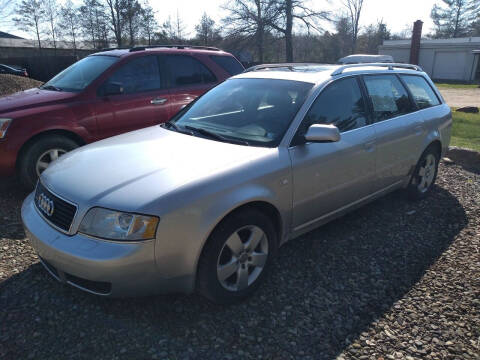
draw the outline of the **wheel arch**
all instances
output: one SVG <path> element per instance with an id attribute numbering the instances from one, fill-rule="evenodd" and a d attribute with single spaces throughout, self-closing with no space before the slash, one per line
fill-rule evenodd
<path id="1" fill-rule="evenodd" d="M 26 150 L 34 143 L 40 139 L 50 136 L 63 136 L 68 138 L 74 141 L 80 146 L 86 145 L 86 142 L 81 136 L 74 132 L 69 130 L 61 129 L 50 129 L 52 130 L 47 130 L 36 134 L 29 138 L 21 147 L 18 153 L 16 161 L 16 167 L 17 169 L 22 160 Z"/>

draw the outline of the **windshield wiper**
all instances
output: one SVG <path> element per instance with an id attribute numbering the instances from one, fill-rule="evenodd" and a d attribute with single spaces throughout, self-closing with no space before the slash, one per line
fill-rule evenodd
<path id="1" fill-rule="evenodd" d="M 53 85 L 44 85 L 39 88 L 47 90 L 59 91 L 62 91 L 62 89 L 57 87 Z"/>
<path id="2" fill-rule="evenodd" d="M 224 142 L 235 143 L 235 144 L 246 145 L 248 146 L 249 144 L 247 141 L 234 139 L 229 139 L 221 135 L 214 132 L 212 132 L 203 128 L 198 128 L 187 125 L 183 127 L 185 128 L 198 133 L 205 136 Z"/>
<path id="3" fill-rule="evenodd" d="M 178 127 L 178 126 L 174 125 L 176 124 L 170 121 L 166 122 L 160 125 L 165 128 L 172 128 L 176 131 L 181 132 L 181 131 Z"/>

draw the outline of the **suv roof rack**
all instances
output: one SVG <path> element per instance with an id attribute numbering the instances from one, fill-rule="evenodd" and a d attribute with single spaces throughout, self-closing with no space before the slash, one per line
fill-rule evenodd
<path id="1" fill-rule="evenodd" d="M 248 68 L 243 72 L 248 72 L 262 70 L 268 69 L 283 68 L 287 68 L 291 71 L 294 71 L 294 67 L 297 66 L 318 66 L 323 64 L 315 63 L 276 63 L 274 64 L 264 64 L 256 65 Z"/>
<path id="2" fill-rule="evenodd" d="M 215 51 L 221 51 L 221 49 L 214 47 L 206 46 L 184 45 L 145 45 L 145 46 L 123 47 L 115 47 L 103 48 L 99 51 L 123 50 L 129 50 L 129 52 L 141 51 L 152 48 L 166 48 L 189 49 L 197 49 Z"/>
<path id="3" fill-rule="evenodd" d="M 342 74 L 345 69 L 353 68 L 358 67 L 387 67 L 389 71 L 395 68 L 400 68 L 414 70 L 419 71 L 423 71 L 421 67 L 417 65 L 400 63 L 360 63 L 358 64 L 353 64 L 343 65 L 338 68 L 333 72 L 332 71 L 331 75 L 334 76 Z"/>
<path id="4" fill-rule="evenodd" d="M 129 52 L 141 51 L 152 48 L 167 48 L 186 49 L 195 49 L 204 50 L 217 51 L 221 51 L 221 49 L 215 47 L 207 46 L 186 45 L 180 45 L 158 45 L 138 46 L 130 48 Z"/>

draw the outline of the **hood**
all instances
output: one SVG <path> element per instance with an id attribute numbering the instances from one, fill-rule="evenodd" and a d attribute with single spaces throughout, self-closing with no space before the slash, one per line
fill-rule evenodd
<path id="1" fill-rule="evenodd" d="M 114 137 L 85 146 L 65 155 L 55 162 L 42 174 L 41 181 L 48 188 L 59 195 L 82 206 L 98 206 L 109 207 L 121 210 L 133 210 L 189 183 L 204 180 L 273 153 L 278 149 L 245 146 L 216 141 L 179 133 L 154 126 Z"/>
<path id="2" fill-rule="evenodd" d="M 76 93 L 44 90 L 37 88 L 33 88 L 28 90 L 22 91 L 0 98 L 0 114 L 14 112 L 14 111 L 23 110 L 40 106 L 48 105 L 55 102 L 56 103 L 63 100 L 69 99 L 79 94 Z"/>

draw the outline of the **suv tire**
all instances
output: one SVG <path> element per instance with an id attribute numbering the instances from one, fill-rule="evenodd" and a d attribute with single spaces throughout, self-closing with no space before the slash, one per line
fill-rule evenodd
<path id="1" fill-rule="evenodd" d="M 18 174 L 19 172 L 20 181 L 24 187 L 30 190 L 33 190 L 38 179 L 39 172 L 37 168 L 41 162 L 43 166 L 54 160 L 55 160 L 51 154 L 57 154 L 57 157 L 62 155 L 80 146 L 72 139 L 58 135 L 51 135 L 40 138 L 28 147 L 25 151 L 19 163 Z"/>

